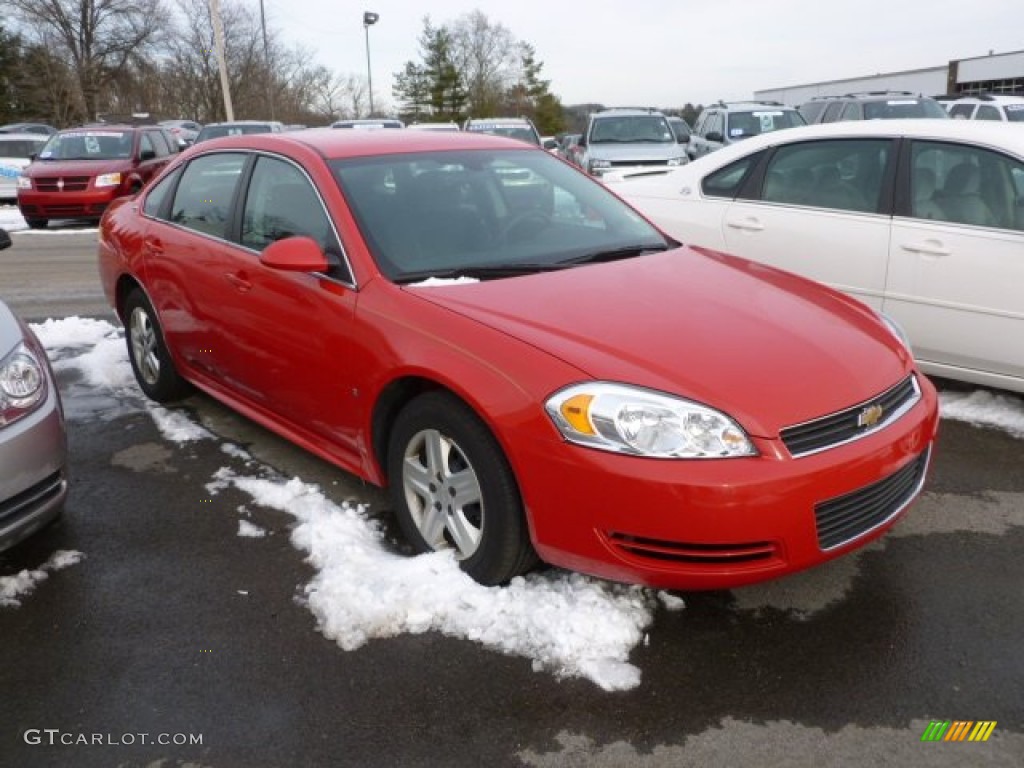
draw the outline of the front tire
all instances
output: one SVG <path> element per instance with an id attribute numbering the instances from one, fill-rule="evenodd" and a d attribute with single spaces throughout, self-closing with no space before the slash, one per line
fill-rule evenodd
<path id="1" fill-rule="evenodd" d="M 140 387 L 149 398 L 160 403 L 176 402 L 192 393 L 192 386 L 178 374 L 168 352 L 157 317 L 148 300 L 140 289 L 134 288 L 127 296 L 124 303 L 124 311 L 128 352 L 134 375 Z"/>
<path id="2" fill-rule="evenodd" d="M 489 586 L 505 583 L 534 566 L 538 560 L 531 544 L 519 490 L 509 463 L 493 434 L 468 406 L 448 392 L 429 392 L 414 399 L 399 413 L 392 430 L 387 459 L 390 497 L 405 537 L 419 553 L 453 548 L 463 570 L 479 583 Z"/>
<path id="3" fill-rule="evenodd" d="M 49 219 L 31 218 L 26 217 L 25 219 L 27 226 L 31 229 L 43 229 L 47 228 Z"/>

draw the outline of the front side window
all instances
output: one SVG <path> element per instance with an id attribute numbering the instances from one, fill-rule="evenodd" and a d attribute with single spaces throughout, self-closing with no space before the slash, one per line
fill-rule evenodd
<path id="1" fill-rule="evenodd" d="M 886 165 L 891 151 L 891 141 L 887 139 L 865 140 L 831 140 L 791 144 L 778 149 L 768 164 L 761 199 L 769 202 L 835 209 L 857 212 L 873 212 L 878 210 Z"/>
<path id="2" fill-rule="evenodd" d="M 315 240 L 325 253 L 336 253 L 340 251 L 327 214 L 314 187 L 306 175 L 295 165 L 274 157 L 262 156 L 257 159 L 247 191 L 243 214 L 241 237 L 243 246 L 259 251 L 275 241 L 294 236 L 308 236 Z"/>
<path id="3" fill-rule="evenodd" d="M 546 152 L 510 149 L 417 153 L 331 161 L 332 168 L 370 250 L 383 273 L 396 282 L 412 282 L 434 276 L 507 277 L 528 272 L 562 269 L 586 262 L 623 258 L 669 247 L 669 242 L 638 214 L 603 187 Z"/>
<path id="4" fill-rule="evenodd" d="M 1018 104 L 1009 104 L 1004 107 L 1007 120 L 1011 122 L 1024 122 L 1024 103 Z"/>
<path id="5" fill-rule="evenodd" d="M 171 209 L 170 221 L 187 228 L 220 238 L 226 238 L 226 229 L 236 188 L 245 160 L 245 155 L 241 153 L 216 153 L 198 157 L 191 161 L 182 174 Z"/>
<path id="6" fill-rule="evenodd" d="M 911 153 L 912 216 L 974 226 L 994 227 L 1024 231 L 1024 195 L 1019 183 L 1024 176 L 1024 163 L 993 151 L 968 145 L 914 140 Z"/>
<path id="7" fill-rule="evenodd" d="M 821 122 L 827 123 L 836 121 L 844 105 L 842 101 L 836 101 L 828 104 L 823 114 Z"/>

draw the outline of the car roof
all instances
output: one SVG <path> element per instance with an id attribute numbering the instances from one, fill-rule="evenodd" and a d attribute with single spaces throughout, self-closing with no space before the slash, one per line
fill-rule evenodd
<path id="1" fill-rule="evenodd" d="M 30 132 L 0 132 L 0 141 L 31 140 L 44 142 L 49 140 L 50 136 L 45 134 Z"/>
<path id="2" fill-rule="evenodd" d="M 327 159 L 417 152 L 502 149 L 511 149 L 532 151 L 531 146 L 518 140 L 481 133 L 445 131 L 341 131 L 327 127 L 321 127 L 295 132 L 253 134 L 212 139 L 201 145 L 205 150 L 239 148 L 273 151 L 302 146 L 312 149 Z"/>
<path id="3" fill-rule="evenodd" d="M 758 135 L 718 150 L 705 157 L 725 162 L 748 154 L 761 148 L 805 139 L 836 138 L 904 137 L 941 140 L 967 141 L 1009 150 L 1024 157 L 1024 133 L 1019 126 L 999 121 L 974 121 L 925 118 L 921 119 L 899 119 L 846 121 L 795 127 Z M 705 160 L 701 157 L 696 163 Z"/>

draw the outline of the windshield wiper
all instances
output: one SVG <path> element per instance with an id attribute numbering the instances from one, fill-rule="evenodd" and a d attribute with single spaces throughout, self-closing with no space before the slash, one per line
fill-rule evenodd
<path id="1" fill-rule="evenodd" d="M 665 244 L 636 244 L 612 249 L 592 252 L 558 262 L 557 265 L 569 266 L 614 261 L 667 250 L 672 246 Z"/>
<path id="2" fill-rule="evenodd" d="M 448 269 L 430 270 L 403 273 L 395 278 L 394 282 L 401 284 L 406 284 L 418 282 L 433 278 L 445 280 L 463 278 L 489 279 L 518 276 L 540 272 L 562 270 L 574 265 L 569 262 L 559 262 L 555 263 L 527 263 L 471 266 Z"/>

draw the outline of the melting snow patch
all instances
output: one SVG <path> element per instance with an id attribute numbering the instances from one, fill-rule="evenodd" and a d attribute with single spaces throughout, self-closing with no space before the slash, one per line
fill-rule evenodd
<path id="1" fill-rule="evenodd" d="M 641 671 L 627 661 L 631 649 L 643 641 L 644 629 L 651 623 L 656 603 L 650 590 L 610 583 L 556 570 L 515 579 L 506 587 L 483 587 L 464 574 L 449 551 L 408 558 L 387 550 L 381 528 L 365 516 L 365 508 L 334 504 L 316 487 L 295 478 L 287 482 L 240 476 L 222 467 L 211 486 L 230 484 L 251 495 L 256 503 L 291 513 L 300 523 L 291 536 L 294 545 L 308 553 L 308 561 L 319 571 L 306 588 L 306 603 L 317 618 L 320 630 L 346 650 L 355 650 L 372 639 L 432 631 L 472 640 L 492 649 L 533 659 L 533 668 L 564 676 L 587 677 L 605 690 L 624 690 L 639 685 Z"/>
<path id="2" fill-rule="evenodd" d="M 47 579 L 50 572 L 54 572 L 78 563 L 85 556 L 80 552 L 69 550 L 58 550 L 44 563 L 37 569 L 30 570 L 26 569 L 13 576 L 5 577 L 0 577 L 0 607 L 18 607 L 22 604 L 20 598 L 31 593 L 37 585 Z"/>
<path id="3" fill-rule="evenodd" d="M 175 443 L 182 443 L 210 439 L 214 439 L 214 435 L 199 425 L 184 412 L 180 411 L 172 411 L 156 405 L 149 405 L 149 411 L 158 429 L 164 438 Z"/>
<path id="4" fill-rule="evenodd" d="M 685 609 L 685 602 L 683 598 L 666 591 L 659 591 L 657 594 L 658 599 L 667 610 L 673 612 L 678 612 Z"/>
<path id="5" fill-rule="evenodd" d="M 476 278 L 465 277 L 451 278 L 443 278 L 431 277 L 421 281 L 409 284 L 409 287 L 433 287 L 454 285 L 476 283 L 480 281 Z"/>
<path id="6" fill-rule="evenodd" d="M 245 520 L 239 520 L 238 537 L 261 538 L 267 536 L 267 531 L 264 529 Z"/>
<path id="7" fill-rule="evenodd" d="M 977 390 L 968 393 L 956 392 L 941 392 L 940 397 L 940 410 L 942 417 L 966 422 L 979 426 L 1000 428 L 1019 438 L 1024 438 L 1024 399 L 1011 395 L 997 394 L 984 390 Z"/>

